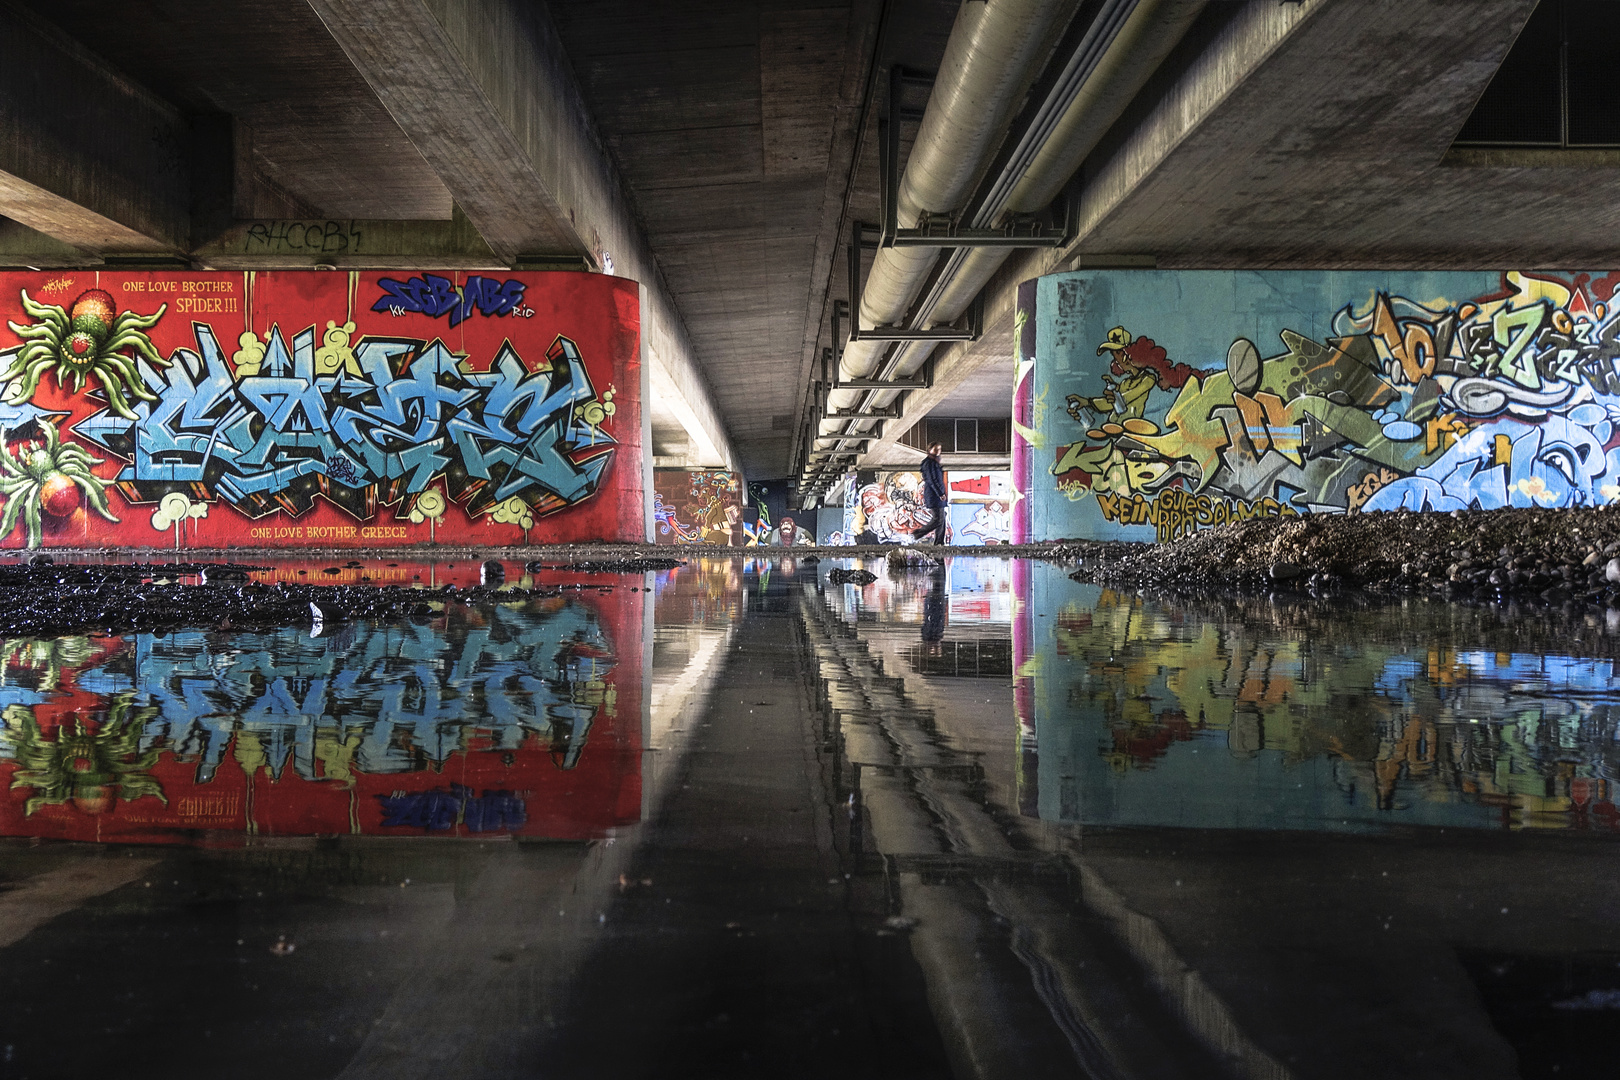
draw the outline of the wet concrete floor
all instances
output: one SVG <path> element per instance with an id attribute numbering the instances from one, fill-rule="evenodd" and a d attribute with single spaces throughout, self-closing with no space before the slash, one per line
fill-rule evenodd
<path id="1" fill-rule="evenodd" d="M 781 556 L 698 559 L 658 573 L 608 575 L 509 567 L 510 600 L 468 605 L 435 601 L 406 620 L 0 641 L 0 1077 L 305 1077 L 1611 1077 L 1620 1049 L 1620 816 L 1615 803 L 1620 686 L 1602 613 L 1566 613 L 1568 633 L 1522 634 L 1511 613 L 1432 602 L 1172 601 L 1079 585 L 1053 564 L 968 556 L 894 572 L 882 560 L 810 562 Z M 339 584 L 476 584 L 478 564 L 339 566 Z M 861 565 L 878 576 L 867 586 L 829 583 L 830 571 Z M 255 573 L 265 582 L 299 576 L 291 563 Z"/>

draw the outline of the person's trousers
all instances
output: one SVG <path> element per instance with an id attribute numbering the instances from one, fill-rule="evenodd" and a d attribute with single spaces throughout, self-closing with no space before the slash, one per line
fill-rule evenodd
<path id="1" fill-rule="evenodd" d="M 933 526 L 916 534 L 914 542 L 921 543 L 925 537 L 933 533 L 935 545 L 942 545 L 945 541 L 945 531 L 947 523 L 947 508 L 943 506 L 935 506 L 929 505 L 929 509 L 933 512 L 935 519 Z"/>

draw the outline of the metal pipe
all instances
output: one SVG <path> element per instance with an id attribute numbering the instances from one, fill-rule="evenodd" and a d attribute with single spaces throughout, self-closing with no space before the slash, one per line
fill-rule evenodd
<path id="1" fill-rule="evenodd" d="M 994 227 L 1008 214 L 1036 212 L 1049 205 L 1185 33 L 1208 0 L 1106 0 L 1068 59 L 1065 68 L 971 219 L 973 227 Z M 1011 253 L 1004 248 L 957 249 L 916 312 L 915 324 L 925 328 L 954 321 L 964 312 Z M 877 376 L 884 379 L 910 376 L 922 367 L 938 342 L 906 342 L 894 351 Z M 869 391 L 855 402 L 861 408 L 889 406 L 899 395 L 898 391 Z M 903 310 L 891 320 L 905 318 Z"/>
<path id="2" fill-rule="evenodd" d="M 975 0 L 961 5 L 900 185 L 899 218 L 902 227 L 914 228 L 924 215 L 959 211 L 1024 95 L 1046 59 L 1052 36 L 1072 14 L 1079 0 Z M 939 248 L 883 248 L 877 253 L 856 310 L 862 326 L 870 328 L 904 318 L 938 258 Z M 854 342 L 845 350 L 840 369 L 846 379 L 868 376 L 876 360 L 879 343 Z M 855 406 L 862 392 L 845 390 L 831 394 L 831 407 L 846 409 Z M 822 422 L 823 435 L 836 432 L 839 421 Z"/>

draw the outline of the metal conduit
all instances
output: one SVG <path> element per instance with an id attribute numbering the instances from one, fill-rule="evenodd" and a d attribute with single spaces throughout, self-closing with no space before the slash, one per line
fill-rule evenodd
<path id="1" fill-rule="evenodd" d="M 1207 0 L 1106 0 L 1067 62 L 1063 72 L 970 220 L 974 227 L 993 227 L 1008 213 L 1033 213 L 1048 206 L 1202 11 Z M 957 320 L 1011 253 L 1004 248 L 957 248 L 916 312 L 915 325 L 926 328 Z M 904 378 L 917 372 L 933 351 L 937 342 L 902 342 L 882 366 L 877 378 Z M 845 377 L 862 377 L 870 372 L 878 343 L 856 342 L 845 353 Z M 848 398 L 837 407 L 882 408 L 893 403 L 900 391 L 845 391 Z M 850 421 L 841 437 L 858 438 L 870 422 Z M 930 267 L 938 249 L 883 249 L 878 255 L 926 251 Z M 906 311 L 881 310 L 886 321 L 899 322 Z M 864 345 L 863 353 L 854 358 L 865 370 L 855 370 L 850 355 Z M 860 304 L 866 317 L 870 284 Z"/>
<path id="2" fill-rule="evenodd" d="M 914 228 L 924 214 L 950 213 L 960 209 L 1028 87 L 1044 63 L 1052 35 L 1072 14 L 1079 0 L 986 0 L 961 5 L 900 186 L 899 217 L 902 227 Z M 880 248 L 857 306 L 862 326 L 873 327 L 904 318 L 937 260 L 939 248 Z M 854 342 L 845 350 L 840 370 L 846 378 L 870 375 L 879 348 L 875 342 Z M 861 396 L 859 391 L 834 391 L 830 403 L 836 408 L 851 408 Z"/>

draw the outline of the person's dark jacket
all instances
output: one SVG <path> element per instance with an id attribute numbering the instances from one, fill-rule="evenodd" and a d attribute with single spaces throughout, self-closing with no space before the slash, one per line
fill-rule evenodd
<path id="1" fill-rule="evenodd" d="M 939 460 L 931 455 L 923 459 L 921 470 L 926 505 L 931 508 L 943 507 L 947 502 L 947 493 L 943 470 Z"/>

